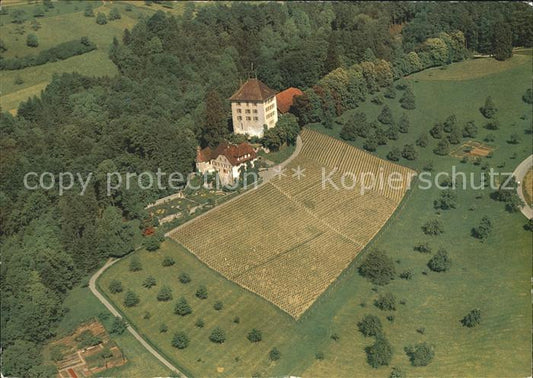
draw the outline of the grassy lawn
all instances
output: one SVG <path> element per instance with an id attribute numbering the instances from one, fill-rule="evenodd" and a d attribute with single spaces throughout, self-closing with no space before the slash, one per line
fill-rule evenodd
<path id="1" fill-rule="evenodd" d="M 291 156 L 295 149 L 295 145 L 283 145 L 278 151 L 274 151 L 269 153 L 268 154 L 261 150 L 258 154 L 260 157 L 268 160 L 273 162 L 275 164 L 279 164 L 287 159 Z"/>
<path id="2" fill-rule="evenodd" d="M 64 72 L 78 72 L 85 75 L 94 76 L 114 76 L 117 71 L 115 65 L 108 59 L 108 50 L 114 36 L 121 38 L 124 29 L 133 27 L 141 15 L 148 14 L 145 10 L 133 7 L 132 11 L 125 11 L 125 5 L 120 2 L 103 5 L 99 2 L 93 4 L 95 14 L 99 12 L 108 13 L 114 7 L 118 8 L 122 17 L 120 20 L 110 21 L 105 25 L 97 25 L 94 17 L 84 17 L 83 12 L 87 2 L 75 3 L 66 3 L 60 2 L 42 18 L 36 18 L 42 27 L 35 32 L 30 26 L 30 20 L 23 24 L 24 34 L 16 33 L 19 26 L 10 22 L 11 17 L 9 14 L 0 17 L 2 37 L 8 49 L 3 55 L 7 58 L 17 56 L 35 55 L 42 50 L 50 48 L 60 43 L 86 36 L 97 45 L 97 50 L 60 61 L 48 63 L 44 65 L 9 71 L 0 71 L 0 79 L 2 83 L 2 89 L 0 99 L 2 109 L 10 111 L 14 113 L 19 103 L 34 95 L 38 95 L 51 80 L 54 74 L 60 74 Z M 30 33 L 37 35 L 40 45 L 36 48 L 26 47 L 26 36 Z M 10 13 L 16 8 L 25 10 L 28 15 L 32 15 L 34 5 L 10 6 Z M 18 85 L 14 82 L 17 77 L 21 78 L 24 83 Z"/>
<path id="3" fill-rule="evenodd" d="M 137 341 L 129 332 L 126 332 L 119 336 L 112 335 L 112 340 L 115 341 L 124 354 L 128 361 L 125 365 L 117 368 L 111 369 L 105 371 L 105 376 L 121 376 L 136 377 L 159 376 L 167 376 L 171 373 Z M 87 287 L 82 287 L 78 286 L 71 291 L 67 297 L 64 304 L 69 310 L 61 321 L 56 331 L 58 339 L 73 332 L 79 325 L 93 318 L 97 318 L 99 314 L 106 313 L 111 316 L 103 323 L 109 330 L 112 320 L 111 314 L 107 310 L 96 298 Z M 47 349 L 45 348 L 45 357 L 47 354 Z"/>
<path id="4" fill-rule="evenodd" d="M 391 366 L 401 367 L 410 376 L 524 376 L 530 373 L 530 328 L 531 322 L 530 289 L 530 258 L 531 234 L 522 229 L 525 220 L 520 213 L 511 214 L 505 211 L 503 204 L 490 199 L 488 191 L 458 191 L 457 209 L 437 213 L 432 206 L 440 191 L 436 188 L 429 190 L 414 189 L 366 250 L 376 247 L 384 249 L 397 263 L 398 272 L 411 269 L 415 276 L 409 281 L 398 279 L 386 287 L 376 289 L 354 271 L 358 258 L 298 321 L 294 321 L 269 303 L 225 280 L 202 264 L 173 240 L 165 242 L 161 251 L 155 253 L 137 252 L 143 264 L 143 271 L 128 272 L 129 257 L 113 266 L 99 281 L 105 291 L 111 279 L 117 278 L 140 295 L 141 301 L 138 306 L 126 310 L 122 304 L 124 294 L 109 295 L 139 329 L 169 357 L 198 376 L 215 375 L 248 375 L 258 372 L 264 375 L 345 376 L 389 376 L 390 368 L 372 369 L 366 362 L 364 347 L 373 343 L 357 331 L 356 324 L 366 313 L 380 316 L 386 335 L 395 350 Z M 379 147 L 376 154 L 384 158 L 392 147 L 414 142 L 418 135 L 452 113 L 456 114 L 460 125 L 474 119 L 479 128 L 477 140 L 481 141 L 489 132 L 482 127 L 485 123 L 478 110 L 487 95 L 492 96 L 499 110 L 500 130 L 490 131 L 495 136 L 493 157 L 486 160 L 492 167 L 511 172 L 517 164 L 530 154 L 531 144 L 529 135 L 530 109 L 520 98 L 529 85 L 530 64 L 517 64 L 507 70 L 469 80 L 424 80 L 425 72 L 411 77 L 418 109 L 408 112 L 411 126 L 408 134 L 400 134 L 400 139 Z M 430 145 L 424 149 L 417 147 L 419 158 L 413 162 L 401 159 L 400 163 L 419 170 L 429 161 L 433 161 L 434 171 L 450 172 L 452 165 L 467 173 L 474 172 L 479 182 L 480 167 L 451 157 L 440 157 L 431 152 L 438 142 L 430 137 Z M 452 270 L 445 273 L 430 272 L 426 265 L 431 255 L 413 251 L 413 245 L 427 240 L 433 249 L 446 248 L 453 260 Z M 436 355 L 429 367 L 412 368 L 403 350 L 404 345 L 425 341 L 435 345 Z M 391 292 L 406 303 L 398 306 L 393 323 L 385 319 L 390 313 L 380 311 L 372 305 L 378 294 Z M 470 236 L 470 231 L 485 214 L 491 218 L 494 228 L 488 240 L 483 244 Z M 446 232 L 438 237 L 425 236 L 419 227 L 433 217 L 441 218 Z M 472 330 L 461 326 L 460 319 L 473 308 L 481 308 L 482 324 Z M 192 342 L 186 350 L 176 350 L 169 345 L 172 335 L 177 329 L 189 333 Z M 183 318 L 173 314 L 174 302 L 183 294 L 193 307 L 193 313 Z M 227 341 L 217 346 L 207 339 L 211 329 L 218 325 L 227 332 Z M 156 302 L 155 295 L 163 282 L 172 288 L 174 299 L 169 303 Z M 249 343 L 245 335 L 253 327 L 263 330 L 263 341 L 257 344 Z M 359 107 L 372 120 L 379 114 L 381 107 L 367 102 Z M 193 296 L 198 284 L 206 284 L 210 298 L 202 302 Z M 142 279 L 151 274 L 158 279 L 158 286 L 148 290 L 141 286 Z M 267 354 L 274 345 L 283 354 L 279 361 L 270 364 Z M 163 269 L 160 264 L 164 255 L 174 256 L 177 265 Z M 188 272 L 193 280 L 187 285 L 180 284 L 176 276 L 182 271 Z M 398 104 L 398 98 L 388 101 L 397 120 L 403 111 Z M 522 140 L 517 146 L 506 143 L 512 133 L 518 133 Z M 326 130 L 316 124 L 314 128 L 338 138 L 339 129 Z M 224 301 L 224 309 L 219 313 L 212 308 L 215 300 Z M 169 326 L 169 333 L 161 334 L 158 328 L 163 321 Z M 198 317 L 204 318 L 205 327 L 201 329 L 193 326 Z M 324 360 L 315 360 L 316 352 L 324 352 Z M 148 321 L 142 317 L 147 310 L 153 315 Z M 337 342 L 329 338 L 334 332 L 341 337 Z M 240 316 L 240 325 L 231 322 L 235 316 Z M 342 117 L 351 117 L 354 111 L 348 111 Z M 353 144 L 359 147 L 364 143 L 357 139 Z M 448 70 L 434 72 L 446 76 Z"/>

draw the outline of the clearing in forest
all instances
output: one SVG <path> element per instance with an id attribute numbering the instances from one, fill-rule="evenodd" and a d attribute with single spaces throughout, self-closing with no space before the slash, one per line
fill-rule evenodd
<path id="1" fill-rule="evenodd" d="M 295 318 L 300 317 L 349 264 L 382 227 L 398 206 L 407 190 L 412 170 L 383 160 L 333 138 L 305 129 L 302 133 L 303 146 L 300 153 L 281 174 L 259 188 L 250 191 L 226 205 L 221 205 L 210 212 L 170 232 L 171 237 L 186 247 L 202 261 L 222 275 L 273 303 Z M 370 174 L 376 178 L 376 185 L 361 191 L 361 175 L 366 175 L 365 186 L 370 187 Z M 404 181 L 389 187 L 386 179 L 392 174 Z M 295 173 L 299 166 L 301 175 Z"/>

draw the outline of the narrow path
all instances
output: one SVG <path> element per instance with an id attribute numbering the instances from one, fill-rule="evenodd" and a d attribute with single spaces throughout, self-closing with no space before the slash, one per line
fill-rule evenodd
<path id="1" fill-rule="evenodd" d="M 105 265 L 101 268 L 90 278 L 89 285 L 90 290 L 103 305 L 116 317 L 122 318 L 121 314 L 117 311 L 109 301 L 97 290 L 96 283 L 101 274 L 120 259 L 112 259 L 112 258 L 107 261 Z M 146 342 L 140 334 L 128 324 L 127 329 L 133 336 L 136 339 L 140 342 L 142 346 L 170 370 L 178 374 L 182 377 L 186 377 L 186 375 L 177 368 Z"/>
<path id="2" fill-rule="evenodd" d="M 525 176 L 531 167 L 533 167 L 533 155 L 530 156 L 523 160 L 516 168 L 513 173 L 513 175 L 518 183 L 517 190 L 519 196 L 525 204 L 521 209 L 521 212 L 529 219 L 533 219 L 533 208 L 528 205 L 524 197 L 523 192 L 522 184 Z"/>
<path id="3" fill-rule="evenodd" d="M 164 237 L 170 237 L 172 233 L 176 232 L 180 228 L 206 216 L 212 211 L 216 210 L 227 205 L 240 198 L 250 193 L 269 182 L 272 178 L 276 176 L 277 172 L 288 164 L 297 157 L 301 150 L 303 144 L 302 140 L 300 136 L 298 136 L 296 142 L 296 146 L 294 151 L 290 157 L 281 163 L 275 166 L 270 168 L 266 171 L 261 174 L 262 182 L 255 187 L 256 188 L 249 189 L 219 205 L 216 206 L 202 214 L 194 218 L 190 221 L 183 224 L 165 233 Z"/>

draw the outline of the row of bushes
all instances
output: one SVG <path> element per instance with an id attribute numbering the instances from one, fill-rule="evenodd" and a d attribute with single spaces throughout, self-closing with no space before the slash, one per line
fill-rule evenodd
<path id="1" fill-rule="evenodd" d="M 89 52 L 97 48 L 95 44 L 86 37 L 82 37 L 81 39 L 69 41 L 59 44 L 49 49 L 43 50 L 36 55 L 32 55 L 19 58 L 0 59 L 0 70 L 16 70 L 28 67 L 42 65 L 51 62 L 62 60 Z"/>

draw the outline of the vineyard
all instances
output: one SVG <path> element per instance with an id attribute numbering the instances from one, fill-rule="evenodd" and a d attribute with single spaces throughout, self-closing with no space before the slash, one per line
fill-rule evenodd
<path id="1" fill-rule="evenodd" d="M 206 264 L 223 275 L 273 303 L 295 318 L 300 317 L 375 235 L 395 210 L 407 190 L 412 170 L 380 159 L 342 142 L 307 129 L 302 132 L 303 147 L 298 157 L 289 164 L 283 174 L 255 190 L 249 192 L 228 204 L 216 208 L 204 217 L 181 226 L 170 233 L 171 237 L 185 246 Z M 360 175 L 372 173 L 376 178 L 385 177 L 372 188 L 361 191 Z M 392 188 L 387 183 L 386 177 L 394 172 L 404 178 L 402 184 Z M 303 175 L 297 177 L 293 174 L 297 167 L 303 168 Z M 324 176 L 328 176 L 330 183 L 324 184 Z"/>

